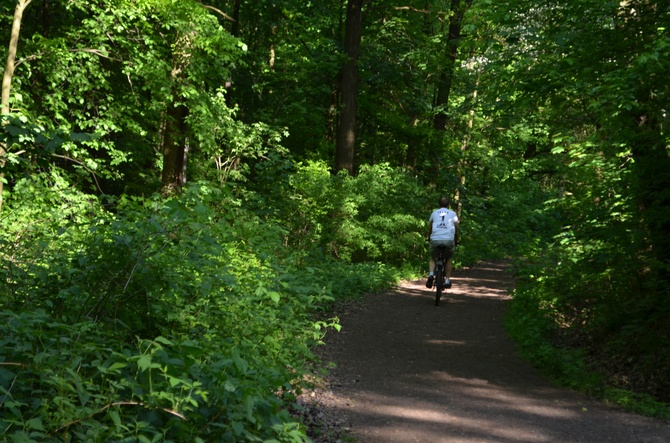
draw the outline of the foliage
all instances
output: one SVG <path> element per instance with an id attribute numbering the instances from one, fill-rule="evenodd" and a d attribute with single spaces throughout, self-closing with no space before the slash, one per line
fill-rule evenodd
<path id="1" fill-rule="evenodd" d="M 272 202 L 262 201 L 263 209 L 267 211 L 269 203 L 274 206 L 271 212 L 287 230 L 287 243 L 300 250 L 310 251 L 317 248 L 346 262 L 382 261 L 390 265 L 398 265 L 404 262 L 415 262 L 424 256 L 423 244 L 426 226 L 425 219 L 430 196 L 417 180 L 398 168 L 393 168 L 386 164 L 362 167 L 360 173 L 354 177 L 345 174 L 333 175 L 325 162 L 305 162 L 297 165 L 295 171 L 283 179 L 270 174 L 274 191 Z"/>
<path id="2" fill-rule="evenodd" d="M 514 177 L 496 181 L 497 186 L 484 195 L 468 195 L 463 202 L 463 207 L 460 250 L 456 259 L 471 263 L 484 259 L 516 257 L 525 257 L 535 254 L 541 254 L 552 239 L 552 235 L 560 226 L 558 215 L 555 210 L 542 206 L 548 194 L 534 183 L 528 183 Z"/>
<path id="3" fill-rule="evenodd" d="M 253 361 L 244 344 L 235 346 L 211 331 L 188 340 L 169 340 L 159 336 L 152 340 L 137 340 L 135 346 L 130 346 L 92 321 L 76 323 L 58 321 L 41 311 L 19 315 L 3 312 L 0 321 L 2 331 L 3 359 L 0 371 L 4 414 L 2 421 L 3 439 L 27 441 L 58 441 L 71 438 L 83 441 L 105 441 L 123 439 L 139 441 L 207 441 L 211 439 L 222 441 L 261 441 L 271 436 L 278 441 L 306 441 L 300 428 L 281 408 L 281 399 L 270 395 L 278 380 L 271 378 L 272 372 Z"/>
<path id="4" fill-rule="evenodd" d="M 222 91 L 233 67 L 242 57 L 245 46 L 221 27 L 216 16 L 198 2 L 132 1 L 85 0 L 76 2 L 54 1 L 42 8 L 28 7 L 22 25 L 23 42 L 19 46 L 21 59 L 18 64 L 12 91 L 14 110 L 32 125 L 43 127 L 47 133 L 88 133 L 96 135 L 83 142 L 62 144 L 56 152 L 60 160 L 51 162 L 67 170 L 83 165 L 101 179 L 107 192 L 116 193 L 126 190 L 155 189 L 162 162 L 161 148 L 168 111 L 176 106 L 187 106 L 189 110 L 191 157 L 198 162 L 232 162 L 232 158 L 245 156 L 251 149 L 241 133 L 259 131 L 232 120 L 233 111 L 223 103 Z M 31 83 L 30 77 L 40 79 Z"/>
<path id="5" fill-rule="evenodd" d="M 62 190 L 36 180 L 25 180 L 18 185 L 20 201 L 10 200 L 3 223 L 2 275 L 10 291 L 2 294 L 2 401 L 9 412 L 1 426 L 6 438 L 28 438 L 43 441 L 69 435 L 97 441 L 127 438 L 178 441 L 195 438 L 229 441 L 275 439 L 279 441 L 304 441 L 304 430 L 289 417 L 284 406 L 299 389 L 306 362 L 311 359 L 311 349 L 328 327 L 337 326 L 332 321 L 312 320 L 310 315 L 325 308 L 332 298 L 324 271 L 322 282 L 295 268 L 290 255 L 272 254 L 281 249 L 281 232 L 231 207 L 235 200 L 209 185 L 193 186 L 180 198 L 116 201 L 113 213 L 104 213 L 96 202 L 77 194 L 57 208 L 52 202 L 65 195 Z M 79 211 L 83 204 L 97 209 L 86 213 Z M 13 223 L 30 216 L 32 225 Z"/>
<path id="6" fill-rule="evenodd" d="M 55 158 L 65 158 L 57 152 L 70 151 L 83 143 L 92 143 L 96 138 L 94 134 L 86 134 L 71 132 L 61 128 L 52 131 L 39 124 L 32 123 L 27 116 L 19 113 L 2 115 L 1 122 L 4 132 L 0 134 L 0 140 L 5 150 L 5 164 L 2 170 L 11 177 L 19 177 L 38 168 L 48 168 Z M 68 159 L 73 165 L 73 169 L 77 172 L 95 180 L 97 165 L 94 161 Z"/>
<path id="7" fill-rule="evenodd" d="M 670 235 L 670 161 L 668 131 L 670 15 L 664 2 L 506 0 L 473 2 L 463 20 L 448 104 L 434 101 L 448 58 L 450 1 L 402 5 L 382 0 L 365 9 L 359 65 L 355 176 L 333 174 L 333 138 L 338 122 L 344 3 L 325 1 L 214 2 L 151 0 L 53 0 L 31 3 L 24 13 L 8 113 L 0 131 L 0 179 L 6 183 L 0 222 L 0 300 L 7 343 L 1 385 L 17 398 L 10 429 L 17 439 L 32 432 L 85 432 L 101 440 L 143 435 L 179 439 L 199 426 L 167 411 L 226 406 L 228 417 L 210 415 L 212 440 L 234 437 L 300 440 L 302 431 L 280 412 L 294 390 L 310 350 L 328 323 L 328 306 L 336 300 L 386 288 L 396 280 L 399 268 L 422 274 L 426 271 L 425 219 L 441 195 L 457 196 L 462 227 L 456 265 L 468 265 L 485 258 L 517 257 L 520 282 L 509 322 L 516 337 L 561 379 L 633 403 L 647 394 L 667 401 L 670 346 Z M 170 197 L 155 197 L 169 140 L 183 150 L 181 170 L 192 185 Z M 56 417 L 48 405 L 29 402 L 24 376 L 53 398 L 57 378 L 74 387 Z M 179 394 L 160 371 L 173 366 L 167 373 L 210 393 L 206 399 Z M 0 3 L 0 37 L 8 41 L 14 2 Z M 202 365 L 238 359 L 247 363 L 221 363 L 224 376 L 241 382 L 235 390 Z M 142 384 L 142 405 L 120 405 L 127 395 Z M 127 366 L 105 374 L 92 364 L 103 359 Z M 432 126 L 435 113 L 447 113 L 444 132 Z M 137 364 L 145 354 L 158 366 L 143 368 Z M 19 350 L 33 348 L 48 367 Z M 601 371 L 602 377 L 582 377 L 583 371 Z M 65 357 L 83 355 L 77 368 Z"/>
<path id="8" fill-rule="evenodd" d="M 264 0 L 240 7 L 238 25 L 240 38 L 249 43 L 249 48 L 246 63 L 237 67 L 232 78 L 235 86 L 230 92 L 230 101 L 240 109 L 246 121 L 261 121 L 274 127 L 286 128 L 288 133 L 283 145 L 301 160 L 324 160 L 332 141 L 324 140 L 334 129 L 335 112 L 331 105 L 336 88 L 335 83 L 343 57 L 339 53 L 341 24 L 335 19 L 341 12 L 341 4 L 329 1 L 299 2 L 290 1 L 274 2 Z"/>
<path id="9" fill-rule="evenodd" d="M 664 419 L 670 418 L 670 408 L 667 402 L 659 401 L 663 393 L 652 395 L 644 393 L 641 385 L 637 385 L 612 378 L 612 372 L 621 374 L 620 368 L 604 366 L 602 362 L 588 355 L 593 350 L 587 345 L 588 335 L 594 332 L 577 328 L 576 324 L 570 325 L 566 323 L 571 317 L 564 314 L 567 306 L 556 306 L 563 302 L 560 292 L 554 292 L 554 299 L 548 297 L 549 292 L 545 284 L 538 285 L 537 282 L 544 282 L 549 276 L 529 274 L 524 275 L 514 293 L 514 302 L 511 306 L 506 322 L 506 329 L 519 346 L 520 353 L 556 383 L 584 392 L 591 396 L 616 405 L 630 411 Z M 627 374 L 632 381 L 646 370 L 637 366 L 634 371 Z M 655 367 L 658 381 L 664 380 L 663 375 Z M 608 364 L 613 365 L 611 357 L 617 356 L 617 351 L 610 356 Z M 531 268 L 525 263 L 522 268 L 529 272 Z M 654 384 L 646 380 L 646 390 Z M 629 363 L 642 360 L 629 357 Z M 571 336 L 578 329 L 578 340 Z M 581 318 L 581 324 L 586 324 L 587 319 Z M 542 268 L 536 267 L 536 272 L 542 272 Z M 566 338 L 572 342 L 566 343 Z M 565 330 L 572 326 L 572 330 Z"/>
<path id="10" fill-rule="evenodd" d="M 511 321 L 518 324 L 519 338 L 525 321 L 534 330 L 533 319 L 540 317 L 547 320 L 538 349 L 561 348 L 587 362 L 585 367 L 602 373 L 605 385 L 641 392 L 667 402 L 670 335 L 669 318 L 668 244 L 665 229 L 670 218 L 666 193 L 670 161 L 664 107 L 670 90 L 656 78 L 667 66 L 668 21 L 668 10 L 658 2 L 629 3 L 573 1 L 569 4 L 509 1 L 488 10 L 493 32 L 487 64 L 492 93 L 506 92 L 490 110 L 508 121 L 518 120 L 519 109 L 525 110 L 526 135 L 518 138 L 527 165 L 525 172 L 541 179 L 546 190 L 554 191 L 544 207 L 555 216 L 552 244 L 544 250 L 534 250 L 519 272 L 526 281 L 518 291 Z M 571 379 L 570 365 L 557 365 Z"/>

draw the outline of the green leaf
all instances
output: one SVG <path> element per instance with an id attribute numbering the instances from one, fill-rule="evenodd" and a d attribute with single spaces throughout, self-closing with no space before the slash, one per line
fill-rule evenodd
<path id="1" fill-rule="evenodd" d="M 106 368 L 102 367 L 99 368 L 100 371 L 104 373 L 120 373 L 120 370 L 128 366 L 128 364 L 124 362 L 115 362 L 110 365 L 110 366 Z"/>
<path id="2" fill-rule="evenodd" d="M 145 371 L 151 368 L 152 366 L 152 359 L 151 355 L 143 355 L 138 359 L 137 364 L 140 370 Z"/>
<path id="3" fill-rule="evenodd" d="M 174 344 L 171 341 L 166 338 L 161 336 L 157 336 L 154 340 L 156 342 L 161 343 L 165 345 L 170 346 Z"/>
<path id="4" fill-rule="evenodd" d="M 26 422 L 26 428 L 32 430 L 45 431 L 42 420 L 42 417 L 38 417 L 31 419 Z"/>
<path id="5" fill-rule="evenodd" d="M 119 414 L 118 411 L 111 409 L 113 410 L 110 410 L 108 415 L 109 415 L 117 429 L 118 430 L 122 428 L 122 422 Z"/>
<path id="6" fill-rule="evenodd" d="M 270 298 L 271 300 L 277 304 L 278 304 L 281 298 L 281 294 L 275 291 L 268 291 L 267 294 Z"/>

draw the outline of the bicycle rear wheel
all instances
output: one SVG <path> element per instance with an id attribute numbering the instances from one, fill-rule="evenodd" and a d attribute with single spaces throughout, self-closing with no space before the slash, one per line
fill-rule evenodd
<path id="1" fill-rule="evenodd" d="M 441 265 L 439 265 L 436 270 L 435 279 L 436 292 L 435 299 L 435 306 L 438 306 L 440 301 L 443 289 L 443 276 L 443 269 Z"/>

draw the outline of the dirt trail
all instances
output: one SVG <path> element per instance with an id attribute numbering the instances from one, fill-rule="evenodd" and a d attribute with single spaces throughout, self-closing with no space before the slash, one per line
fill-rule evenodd
<path id="1" fill-rule="evenodd" d="M 434 307 L 434 293 L 424 287 L 425 280 L 406 285 L 395 291 L 372 296 L 363 303 L 349 308 L 341 317 L 343 332 L 329 334 L 324 356 L 338 366 L 332 372 L 327 408 L 341 417 L 361 443 L 390 443 L 397 442 L 448 443 L 618 442 L 670 443 L 670 424 L 625 413 L 590 400 L 572 391 L 554 387 L 516 354 L 514 345 L 502 329 L 505 306 L 512 280 L 501 263 L 483 263 L 474 268 L 454 273 L 453 287 L 440 307 Z"/>

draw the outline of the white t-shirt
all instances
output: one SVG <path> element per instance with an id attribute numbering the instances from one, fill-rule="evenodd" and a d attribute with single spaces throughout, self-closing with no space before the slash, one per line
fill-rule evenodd
<path id="1" fill-rule="evenodd" d="M 431 236 L 430 240 L 454 240 L 456 230 L 455 225 L 459 221 L 456 212 L 453 211 L 447 208 L 440 208 L 432 212 L 429 220 L 432 226 Z"/>

